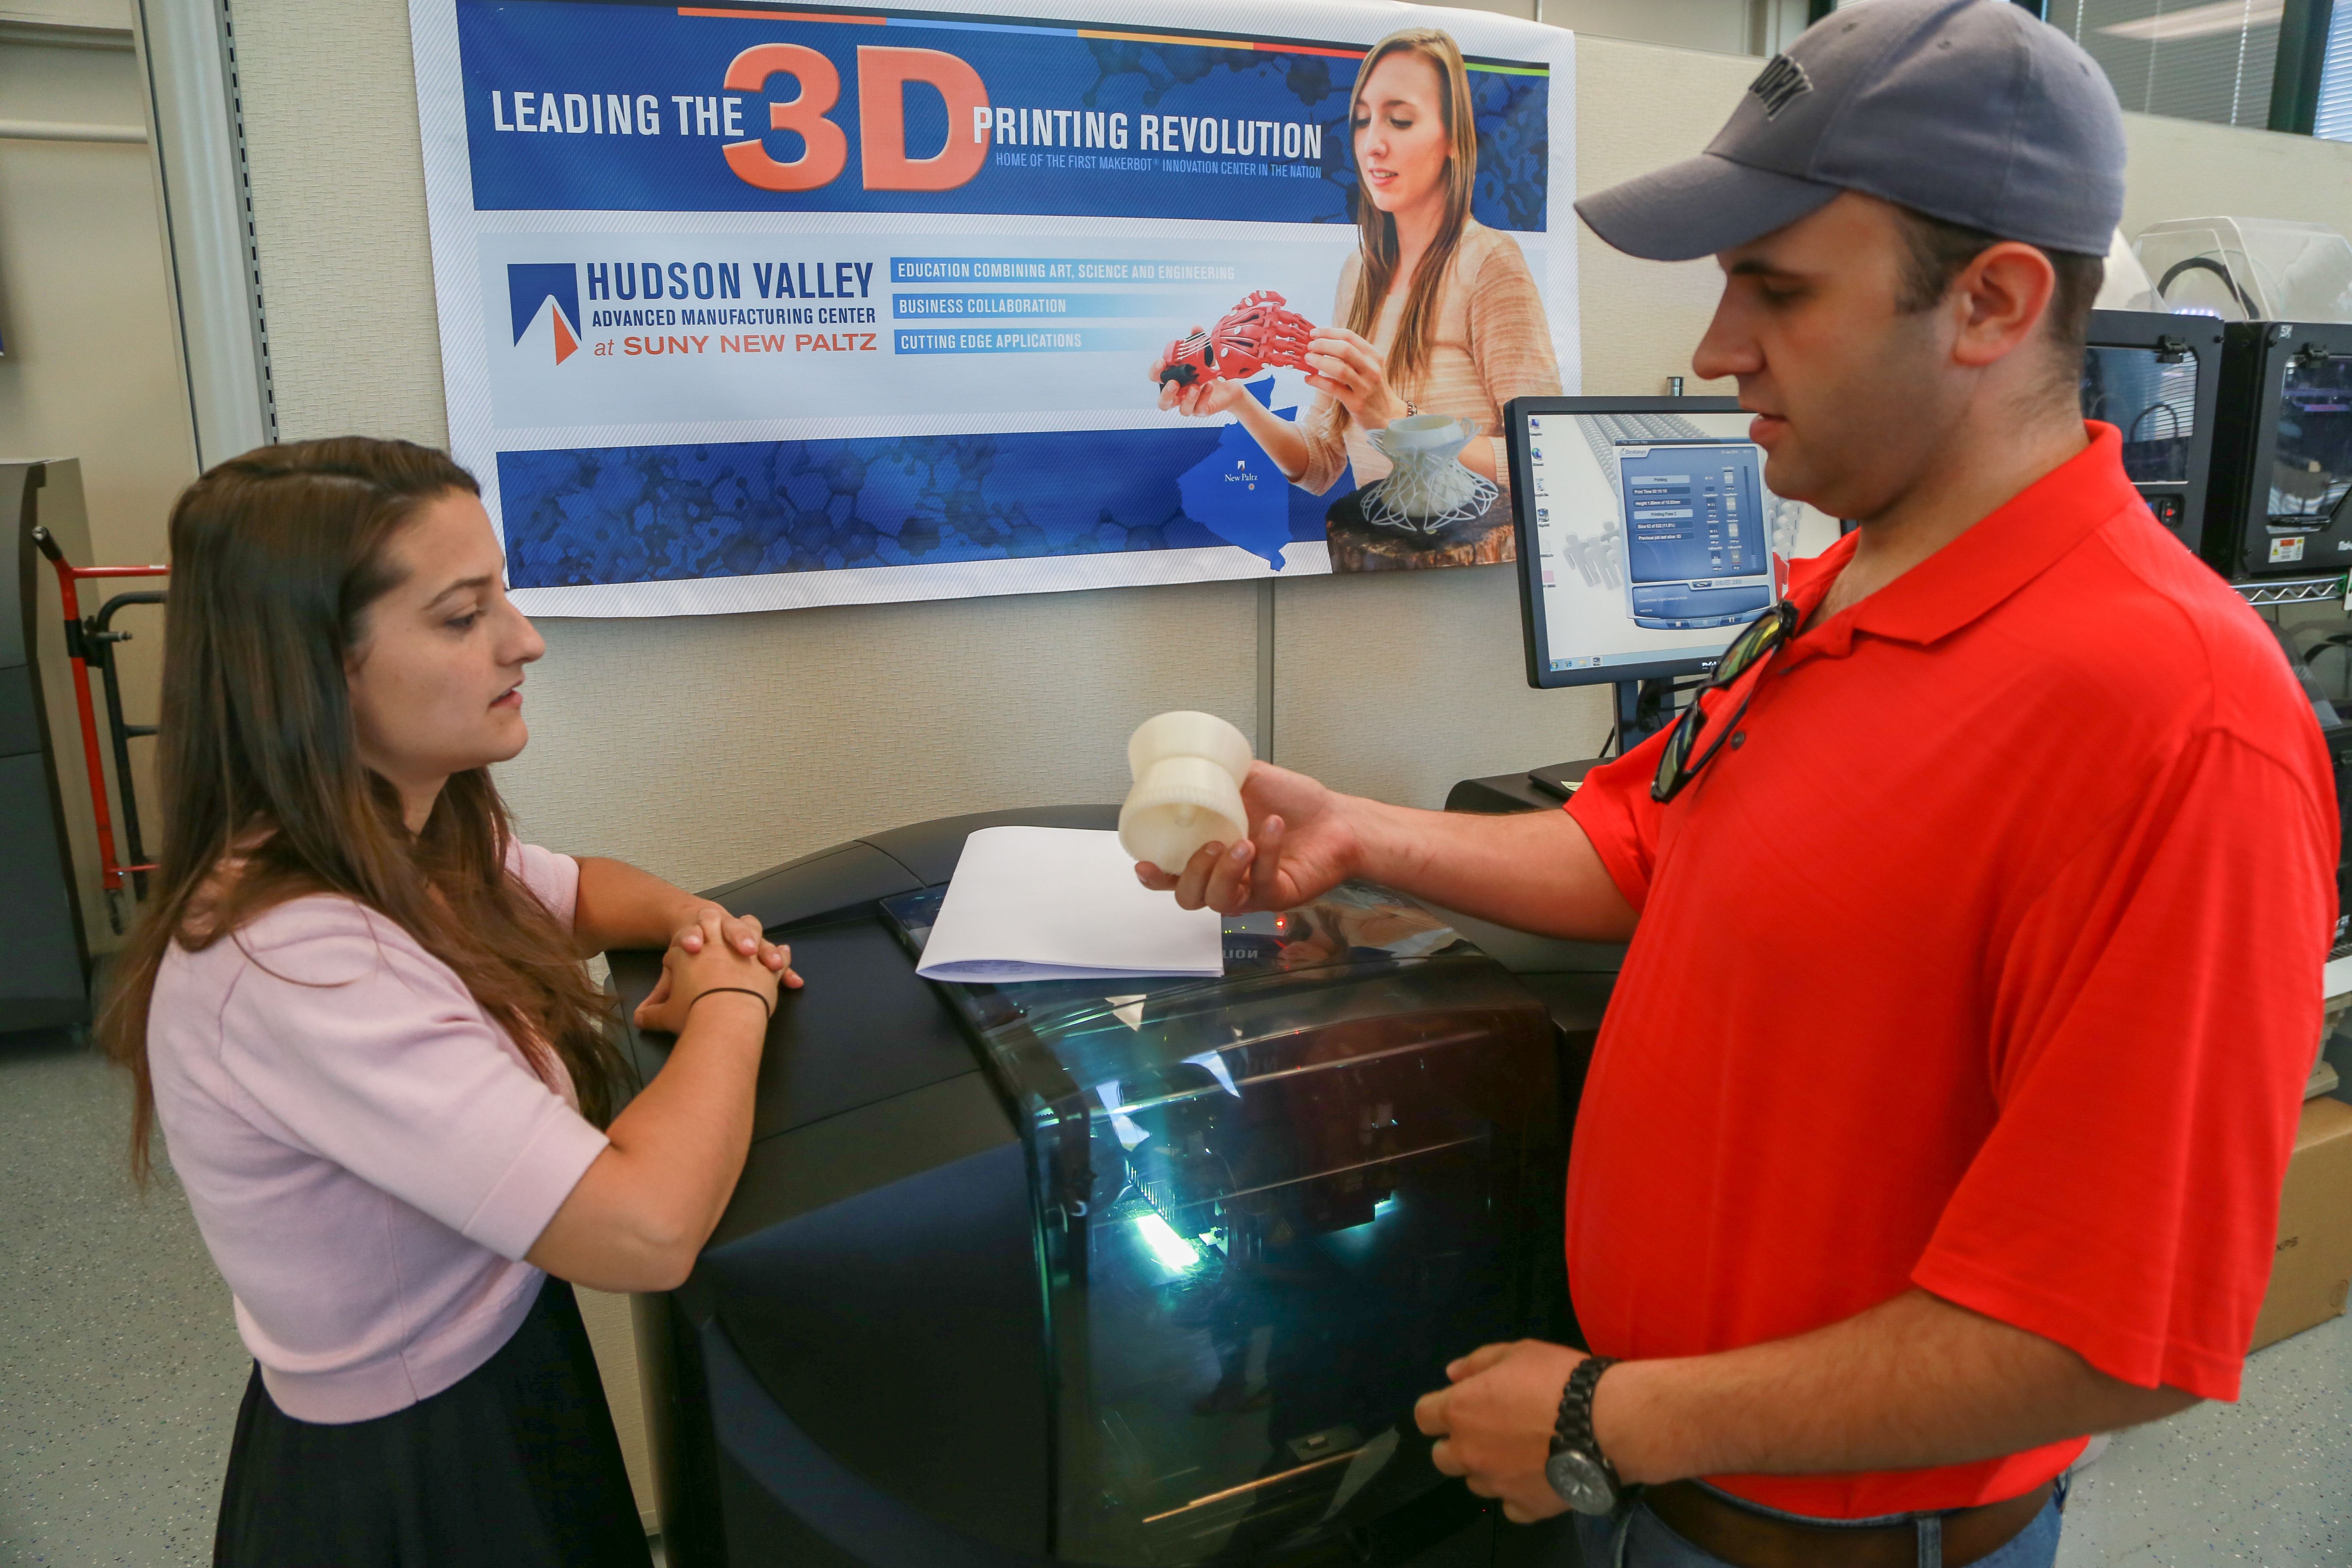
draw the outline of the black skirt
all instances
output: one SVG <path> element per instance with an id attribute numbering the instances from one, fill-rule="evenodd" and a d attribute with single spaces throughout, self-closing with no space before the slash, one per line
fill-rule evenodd
<path id="1" fill-rule="evenodd" d="M 453 1386 L 412 1406 L 373 1420 L 333 1426 L 288 1417 L 270 1399 L 256 1367 L 236 1422 L 215 1541 L 215 1563 L 226 1568 L 649 1568 L 650 1555 L 588 1338 L 569 1284 L 549 1278 L 524 1321 L 491 1360 Z"/>

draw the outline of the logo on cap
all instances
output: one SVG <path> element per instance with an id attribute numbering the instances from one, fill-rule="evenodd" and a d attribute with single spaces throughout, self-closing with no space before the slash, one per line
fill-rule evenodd
<path id="1" fill-rule="evenodd" d="M 1783 54 L 1774 57 L 1748 89 L 1762 105 L 1768 121 L 1774 119 L 1791 101 L 1812 89 L 1812 83 L 1801 65 Z"/>

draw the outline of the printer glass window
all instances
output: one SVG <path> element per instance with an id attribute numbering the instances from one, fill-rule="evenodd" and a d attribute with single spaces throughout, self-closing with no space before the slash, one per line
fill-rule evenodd
<path id="1" fill-rule="evenodd" d="M 2135 484 L 2187 482 L 2195 428 L 2198 363 L 2193 349 L 2168 354 L 2154 348 L 2095 345 L 2085 350 L 2081 387 L 2084 416 L 2115 425 L 2122 434 L 2124 466 Z"/>
<path id="2" fill-rule="evenodd" d="M 1058 1400 L 1055 1555 L 1105 1565 L 1240 1563 L 1365 1526 L 1442 1485 L 1410 1420 L 1413 1399 L 1442 1382 L 1444 1363 L 1481 1342 L 1547 1331 L 1560 1245 L 1559 1194 L 1565 1173 L 1553 1032 L 1541 1001 L 1434 915 L 1388 890 L 1351 883 L 1301 909 L 1228 922 L 1224 977 L 940 987 L 1013 1105 L 1030 1150 Z M 939 898 L 933 891 L 884 906 L 918 948 Z"/>
<path id="3" fill-rule="evenodd" d="M 2326 525 L 2352 486 L 2352 357 L 2297 356 L 2291 358 L 2284 372 L 2270 487 L 2269 521 L 2273 527 L 2311 529 Z"/>

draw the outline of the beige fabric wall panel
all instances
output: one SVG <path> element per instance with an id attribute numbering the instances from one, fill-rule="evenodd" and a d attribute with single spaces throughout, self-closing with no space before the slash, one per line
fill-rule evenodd
<path id="1" fill-rule="evenodd" d="M 1454 8 L 1486 11 L 1529 20 L 1536 19 L 1534 14 L 1534 0 L 1429 0 L 1429 3 L 1443 5 Z"/>
<path id="2" fill-rule="evenodd" d="M 232 5 L 266 321 L 280 437 L 287 441 L 356 433 L 446 446 L 446 431 L 407 10 L 402 0 L 235 0 Z"/>
<path id="3" fill-rule="evenodd" d="M 184 381 L 174 352 L 170 279 L 150 152 L 145 143 L 0 139 L 0 328 L 7 353 L 0 361 L 0 445 L 10 458 L 80 458 L 95 552 L 106 563 L 161 561 L 169 505 L 194 473 L 194 449 Z M 146 110 L 135 57 L 127 49 L 46 47 L 0 42 L 0 102 L 8 119 L 142 128 Z"/>
<path id="4" fill-rule="evenodd" d="M 1540 21 L 1576 31 L 1580 36 L 1643 40 L 1674 47 L 1744 55 L 1755 53 L 1759 46 L 1801 31 L 1806 8 L 1802 0 L 1429 0 L 1437 5 L 1488 11 Z"/>
<path id="5" fill-rule="evenodd" d="M 1204 708 L 1255 733 L 1257 591 L 1253 584 L 1211 584 L 674 619 L 541 622 L 551 649 L 524 687 L 532 744 L 498 775 L 530 837 L 569 852 L 618 856 L 688 888 L 706 888 L 868 832 L 955 814 L 1025 805 L 1119 801 L 1128 789 L 1125 741 L 1139 721 L 1169 708 Z"/>
<path id="6" fill-rule="evenodd" d="M 1593 755 L 1610 726 L 1608 688 L 1538 690 L 1527 686 L 1515 567 L 1495 566 L 1301 579 L 1278 585 L 1274 742 L 1277 760 L 1345 791 L 1414 806 L 1439 808 L 1453 783 Z"/>
<path id="7" fill-rule="evenodd" d="M 1603 39 L 1579 39 L 1577 89 L 1578 181 L 1580 194 L 1597 191 L 1703 151 L 1759 68 L 1753 58 Z M 1687 395 L 1732 395 L 1737 389 L 1729 380 L 1701 382 L 1691 375 L 1691 356 L 1712 315 L 1722 276 L 1711 259 L 1673 264 L 1640 260 L 1617 252 L 1579 224 L 1579 255 L 1584 350 L 1584 392 L 1595 395 L 1662 395 L 1669 376 L 1684 375 Z"/>
<path id="8" fill-rule="evenodd" d="M 625 1466 L 646 1533 L 658 1533 L 660 1527 L 656 1475 L 650 1449 L 645 1401 L 639 1396 L 640 1363 L 636 1350 L 631 1296 L 575 1287 L 575 1297 L 608 1397 Z"/>
<path id="9" fill-rule="evenodd" d="M 1743 56 L 1750 52 L 1755 30 L 1754 0 L 1541 0 L 1538 19 L 1576 31 L 1581 38 L 1597 36 L 1615 39 L 1639 39 L 1685 49 L 1708 50 Z"/>
<path id="10" fill-rule="evenodd" d="M 2137 113 L 2125 115 L 2130 170 L 2122 230 L 2130 237 L 2166 219 L 2219 216 L 2278 218 L 2320 223 L 2352 235 L 2352 144 Z"/>

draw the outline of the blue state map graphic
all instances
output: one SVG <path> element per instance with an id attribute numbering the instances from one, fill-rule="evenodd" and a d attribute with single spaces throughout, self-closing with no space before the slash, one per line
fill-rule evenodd
<path id="1" fill-rule="evenodd" d="M 635 447 L 501 453 L 498 459 L 510 579 L 516 587 L 582 585 L 1236 544 L 1279 567 L 1284 543 L 1323 540 L 1326 500 L 1288 485 L 1240 425 L 1174 428 Z M 1271 378 L 1250 388 L 1264 405 L 1271 396 Z M 1233 483 L 1235 471 L 1264 477 Z M 1330 494 L 1353 488 L 1344 475 Z"/>
<path id="2" fill-rule="evenodd" d="M 1295 490 L 1245 426 L 1235 421 L 1223 426 L 1213 453 L 1180 476 L 1176 484 L 1185 512 L 1224 541 L 1263 557 L 1276 572 L 1283 569 L 1282 547 L 1291 542 L 1289 494 Z M 1273 382 L 1271 377 L 1244 387 L 1263 405 L 1269 405 Z M 1295 418 L 1296 407 L 1277 411 L 1281 418 Z"/>

